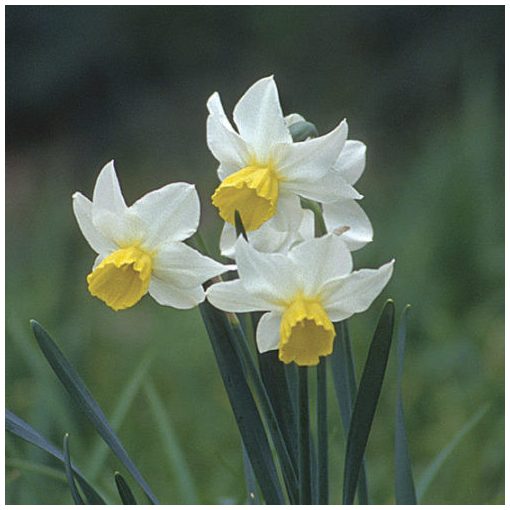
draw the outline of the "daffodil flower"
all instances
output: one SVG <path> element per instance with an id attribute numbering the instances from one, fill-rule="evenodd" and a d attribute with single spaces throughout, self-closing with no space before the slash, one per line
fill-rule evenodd
<path id="1" fill-rule="evenodd" d="M 299 206 L 299 195 L 322 203 L 335 201 L 341 198 L 358 198 L 362 197 L 343 178 L 341 174 L 332 170 L 347 137 L 348 126 L 344 120 L 333 130 L 324 136 L 298 143 L 293 142 L 280 105 L 277 88 L 272 76 L 260 80 L 250 87 L 234 108 L 233 117 L 238 130 L 234 130 L 224 111 L 218 93 L 214 93 L 208 100 L 207 140 L 210 150 L 219 162 L 218 175 L 221 182 L 212 197 L 212 202 L 217 208 L 222 219 L 231 225 L 235 224 L 235 210 L 239 211 L 246 231 L 255 231 L 272 218 L 286 216 L 288 210 Z"/>
<path id="2" fill-rule="evenodd" d="M 275 253 L 259 253 L 241 238 L 236 243 L 236 260 L 240 279 L 213 284 L 207 291 L 207 298 L 217 308 L 231 312 L 270 311 L 261 317 L 256 334 L 258 348 L 260 352 L 279 349 L 279 360 L 285 363 L 293 362 L 302 366 L 318 365 L 321 356 L 332 354 L 335 332 L 333 322 L 344 320 L 356 313 L 365 311 L 384 288 L 392 275 L 394 260 L 377 269 L 364 269 L 352 272 L 352 256 L 341 237 L 330 234 L 322 237 L 305 241 L 290 249 L 287 254 Z"/>
<path id="3" fill-rule="evenodd" d="M 182 309 L 192 308 L 204 300 L 205 294 L 201 283 L 231 268 L 204 256 L 182 242 L 196 232 L 199 223 L 200 209 L 199 199 L 194 186 L 186 183 L 173 183 L 145 195 L 129 207 L 125 203 L 112 161 L 100 171 L 91 201 L 78 192 L 73 195 L 73 209 L 81 231 L 92 248 L 98 255 L 92 271 L 87 278 L 89 292 L 106 303 L 112 310 L 122 310 L 135 305 L 147 292 L 160 304 Z"/>

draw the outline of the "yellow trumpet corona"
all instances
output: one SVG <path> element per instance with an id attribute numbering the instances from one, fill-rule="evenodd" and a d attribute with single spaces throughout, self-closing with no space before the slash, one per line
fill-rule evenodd
<path id="1" fill-rule="evenodd" d="M 254 165 L 245 167 L 225 178 L 218 187 L 212 197 L 212 204 L 218 208 L 221 218 L 228 223 L 235 224 L 235 210 L 239 212 L 246 232 L 255 230 L 276 214 L 279 192 L 279 184 L 280 178 L 271 165 L 263 166 Z"/>

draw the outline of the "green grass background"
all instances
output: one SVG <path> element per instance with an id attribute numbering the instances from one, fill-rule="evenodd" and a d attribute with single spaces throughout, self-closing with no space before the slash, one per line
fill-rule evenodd
<path id="1" fill-rule="evenodd" d="M 71 194 L 77 189 L 90 196 L 101 165 L 113 158 L 128 202 L 170 181 L 196 182 L 202 203 L 201 231 L 215 251 L 221 224 L 208 199 L 216 186 L 216 163 L 205 144 L 206 99 L 215 90 L 220 91 L 228 112 L 251 82 L 274 72 L 285 112 L 300 112 L 325 132 L 346 116 L 351 138 L 364 140 L 368 147 L 367 169 L 358 186 L 375 230 L 375 242 L 354 256 L 357 267 L 375 267 L 395 256 L 397 262 L 393 280 L 369 312 L 350 320 L 359 375 L 379 309 L 386 297 L 394 297 L 399 308 L 411 303 L 404 395 L 411 452 L 416 479 L 470 417 L 487 404 L 489 410 L 448 459 L 423 499 L 423 503 L 491 504 L 504 502 L 503 280 L 504 220 L 503 7 L 6 7 L 6 185 L 6 399 L 8 407 L 60 445 L 65 432 L 71 433 L 71 450 L 76 463 L 111 495 L 116 459 L 98 454 L 95 432 L 74 407 L 41 356 L 27 322 L 35 317 L 52 333 L 110 417 L 148 352 L 155 354 L 144 381 L 152 380 L 163 407 L 154 406 L 154 391 L 143 385 L 134 391 L 116 428 L 126 447 L 163 502 L 176 504 L 193 498 L 202 503 L 241 502 L 245 498 L 239 437 L 198 311 L 182 311 L 161 307 L 147 297 L 133 309 L 116 314 L 87 293 L 85 278 L 95 257 L 79 232 L 71 210 Z M 56 472 L 41 473 L 41 466 L 62 467 L 34 448 L 7 435 L 6 499 L 8 503 L 70 503 L 69 491 Z M 371 499 L 378 504 L 393 502 L 394 352 L 368 447 L 368 474 Z M 330 415 L 332 501 L 340 501 L 343 435 L 336 409 Z"/>

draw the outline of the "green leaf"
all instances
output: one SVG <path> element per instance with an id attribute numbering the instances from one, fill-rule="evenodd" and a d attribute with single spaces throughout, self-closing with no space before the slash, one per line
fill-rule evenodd
<path id="1" fill-rule="evenodd" d="M 124 420 L 144 380 L 151 363 L 154 356 L 154 351 L 149 351 L 142 359 L 140 363 L 135 370 L 128 383 L 124 386 L 109 420 L 112 429 L 119 431 Z M 101 437 L 98 437 L 89 457 L 87 472 L 89 473 L 92 480 L 95 480 L 105 462 L 109 449 Z"/>
<path id="2" fill-rule="evenodd" d="M 473 415 L 457 433 L 452 439 L 438 454 L 425 470 L 417 485 L 417 497 L 418 501 L 421 501 L 428 489 L 431 483 L 438 473 L 440 469 L 447 459 L 457 447 L 464 438 L 480 421 L 485 415 L 489 409 L 489 404 L 486 404 Z"/>
<path id="3" fill-rule="evenodd" d="M 78 490 L 74 479 L 73 470 L 71 464 L 70 452 L 69 447 L 69 434 L 65 433 L 63 443 L 64 460 L 65 472 L 67 480 L 71 493 L 74 503 L 79 505 L 83 505 L 85 504 Z"/>
<path id="4" fill-rule="evenodd" d="M 330 364 L 333 380 L 336 398 L 339 408 L 343 427 L 346 439 L 348 435 L 352 412 L 353 404 L 357 391 L 357 387 L 350 339 L 346 320 L 335 324 L 336 336 L 334 343 L 334 349 L 332 354 L 328 359 Z M 358 498 L 359 504 L 368 504 L 368 492 L 365 466 L 363 462 L 361 467 L 358 486 Z"/>
<path id="5" fill-rule="evenodd" d="M 230 403 L 244 444 L 266 504 L 284 504 L 285 502 L 268 441 L 264 429 L 263 424 L 254 399 L 244 375 L 241 360 L 233 344 L 237 339 L 225 314 L 206 301 L 199 306 L 207 330 Z"/>
<path id="6" fill-rule="evenodd" d="M 63 453 L 36 430 L 13 413 L 6 409 L 6 430 L 27 442 L 41 449 L 54 457 L 64 463 L 65 461 Z M 71 467 L 86 498 L 88 503 L 92 505 L 106 504 L 102 497 L 98 493 L 86 480 L 80 470 L 70 462 Z"/>
<path id="7" fill-rule="evenodd" d="M 417 504 L 416 495 L 409 453 L 408 442 L 405 424 L 402 391 L 402 384 L 407 327 L 407 313 L 409 308 L 407 305 L 402 313 L 399 326 L 397 352 L 397 393 L 396 412 L 395 435 L 395 499 L 397 505 L 406 504 Z"/>
<path id="8" fill-rule="evenodd" d="M 262 381 L 254 360 L 248 347 L 247 340 L 243 330 L 236 316 L 232 316 L 231 326 L 235 337 L 233 341 L 233 346 L 237 353 L 242 365 L 244 373 L 248 375 L 249 380 L 253 385 L 264 417 L 279 459 L 285 483 L 291 504 L 297 503 L 299 490 L 295 467 L 293 463 L 278 420 L 265 387 Z"/>
<path id="9" fill-rule="evenodd" d="M 115 481 L 121 500 L 124 505 L 137 505 L 136 500 L 128 484 L 121 474 L 115 471 Z"/>
<path id="10" fill-rule="evenodd" d="M 366 447 L 373 420 L 380 394 L 384 377 L 391 345 L 394 320 L 394 304 L 390 299 L 384 307 L 371 343 L 358 391 L 352 414 L 346 449 L 344 473 L 343 504 L 353 504 L 356 489 Z"/>
<path id="11" fill-rule="evenodd" d="M 243 464 L 245 475 L 247 494 L 247 504 L 254 505 L 258 505 L 262 503 L 260 498 L 256 480 L 255 475 L 245 448 L 244 444 L 242 444 L 242 452 Z"/>
<path id="12" fill-rule="evenodd" d="M 158 500 L 133 462 L 128 455 L 124 447 L 110 426 L 103 412 L 86 387 L 79 375 L 69 363 L 55 343 L 41 325 L 35 321 L 31 321 L 35 337 L 42 351 L 53 370 L 70 395 L 94 426 L 96 430 L 117 457 L 140 485 L 148 497 L 153 503 L 158 504 Z"/>
<path id="13" fill-rule="evenodd" d="M 306 121 L 299 121 L 290 125 L 289 130 L 291 135 L 294 142 L 300 142 L 305 140 L 311 137 L 316 137 L 319 135 L 318 131 L 316 127 L 313 123 Z"/>
<path id="14" fill-rule="evenodd" d="M 317 444 L 317 460 L 318 482 L 318 488 L 317 503 L 321 505 L 327 505 L 329 497 L 329 482 L 328 459 L 328 437 L 327 408 L 327 384 L 326 359 L 321 359 L 320 363 L 317 367 L 317 435 L 318 439 Z"/>
<path id="15" fill-rule="evenodd" d="M 286 374 L 286 370 L 287 366 L 278 359 L 278 351 L 274 350 L 263 353 L 258 353 L 258 357 L 261 377 L 275 415 L 278 422 L 294 468 L 297 472 L 297 440 L 296 433 L 297 427 L 296 414 L 293 401 Z"/>
<path id="16" fill-rule="evenodd" d="M 298 429 L 299 451 L 299 481 L 300 485 L 299 498 L 300 505 L 308 505 L 312 503 L 311 498 L 311 467 L 310 444 L 309 406 L 308 389 L 308 367 L 298 367 L 299 383 L 298 389 L 299 401 L 299 416 Z"/>
<path id="17" fill-rule="evenodd" d="M 193 504 L 197 503 L 197 490 L 187 462 L 174 429 L 162 400 L 151 380 L 145 383 L 144 387 L 148 402 L 155 420 L 161 441 L 162 451 L 166 456 L 169 465 L 178 483 L 179 491 L 185 504 Z"/>

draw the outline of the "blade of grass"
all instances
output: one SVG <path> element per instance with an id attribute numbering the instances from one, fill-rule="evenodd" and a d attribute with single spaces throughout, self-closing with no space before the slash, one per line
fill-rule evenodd
<path id="1" fill-rule="evenodd" d="M 23 460 L 24 459 L 12 458 L 6 458 L 5 465 L 6 463 L 6 467 L 28 472 L 44 476 L 67 484 L 67 479 L 64 473 L 59 470 L 46 465 Z"/>
<path id="2" fill-rule="evenodd" d="M 422 499 L 426 493 L 430 485 L 447 459 L 453 452 L 468 433 L 472 431 L 489 410 L 489 403 L 480 409 L 471 417 L 446 446 L 442 449 L 425 470 L 417 485 L 417 497 L 418 501 L 422 501 Z"/>
<path id="3" fill-rule="evenodd" d="M 53 370 L 70 395 L 94 426 L 96 430 L 117 457 L 139 484 L 152 502 L 158 504 L 158 500 L 137 468 L 127 453 L 124 447 L 110 426 L 102 410 L 94 399 L 78 374 L 69 363 L 55 343 L 41 325 L 35 321 L 31 321 L 35 337 L 42 351 Z"/>
<path id="4" fill-rule="evenodd" d="M 149 378 L 144 385 L 144 390 L 153 416 L 156 423 L 158 432 L 161 440 L 162 449 L 166 456 L 170 468 L 177 482 L 179 492 L 185 504 L 197 504 L 197 489 L 187 462 L 178 438 L 163 402 L 152 381 Z"/>
<path id="5" fill-rule="evenodd" d="M 395 425 L 395 499 L 397 505 L 406 504 L 417 504 L 415 488 L 410 460 L 408 442 L 405 424 L 402 391 L 402 385 L 404 362 L 405 347 L 407 331 L 407 313 L 410 306 L 406 306 L 402 313 L 399 326 L 397 352 L 397 395 Z"/>
<path id="6" fill-rule="evenodd" d="M 25 422 L 20 418 L 10 411 L 6 409 L 6 430 L 29 443 L 41 449 L 64 463 L 64 456 L 62 452 L 32 427 Z M 89 504 L 97 505 L 98 504 L 106 504 L 104 500 L 93 487 L 89 484 L 80 471 L 72 464 L 70 464 Z"/>
<path id="7" fill-rule="evenodd" d="M 306 505 L 311 504 L 311 469 L 310 446 L 309 409 L 308 386 L 308 367 L 298 367 L 299 377 L 299 431 L 298 435 L 299 443 L 299 478 L 300 490 L 299 494 L 300 498 L 299 501 L 301 505 Z"/>
<path id="8" fill-rule="evenodd" d="M 73 468 L 72 470 L 71 462 L 69 446 L 69 434 L 65 433 L 63 443 L 64 460 L 65 472 L 67 480 L 71 493 L 74 503 L 79 505 L 83 505 L 85 504 L 83 500 L 80 495 L 74 479 Z"/>
<path id="9" fill-rule="evenodd" d="M 322 359 L 317 367 L 317 435 L 318 439 L 317 444 L 317 460 L 318 482 L 318 504 L 324 505 L 328 504 L 329 483 L 328 462 L 328 434 L 327 411 L 327 397 L 326 360 Z"/>
<path id="10" fill-rule="evenodd" d="M 128 484 L 121 474 L 115 471 L 115 481 L 121 500 L 124 505 L 137 505 L 137 502 Z"/>
<path id="11" fill-rule="evenodd" d="M 353 504 L 355 494 L 365 450 L 382 386 L 391 345 L 394 319 L 394 302 L 390 300 L 386 303 L 379 320 L 370 347 L 353 409 L 346 449 L 344 473 L 344 481 L 343 500 L 344 504 Z"/>
<path id="12" fill-rule="evenodd" d="M 132 404 L 139 391 L 154 357 L 154 351 L 148 351 L 135 370 L 129 381 L 124 387 L 121 394 L 111 415 L 110 424 L 113 430 L 119 431 Z M 109 450 L 102 438 L 98 437 L 89 457 L 87 471 L 90 475 L 91 480 L 95 480 L 100 472 L 103 465 L 107 457 Z"/>
<path id="13" fill-rule="evenodd" d="M 268 440 L 266 436 L 262 421 L 252 394 L 244 375 L 241 360 L 233 344 L 237 339 L 233 332 L 226 315 L 206 301 L 199 306 L 207 330 L 230 403 L 244 444 L 262 493 L 267 504 L 281 504 L 285 503 Z"/>
<path id="14" fill-rule="evenodd" d="M 333 352 L 329 359 L 333 380 L 336 398 L 339 408 L 346 440 L 348 435 L 352 412 L 353 404 L 356 394 L 357 388 L 351 344 L 346 320 L 335 324 L 336 335 Z M 358 500 L 359 504 L 368 504 L 368 491 L 365 465 L 365 461 L 363 461 L 360 471 L 358 487 Z"/>

